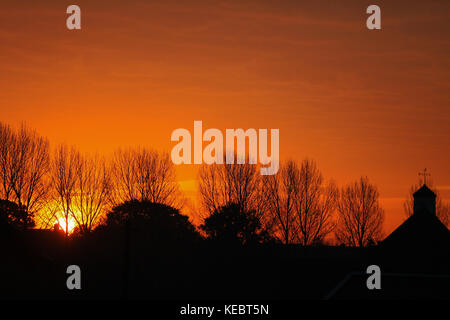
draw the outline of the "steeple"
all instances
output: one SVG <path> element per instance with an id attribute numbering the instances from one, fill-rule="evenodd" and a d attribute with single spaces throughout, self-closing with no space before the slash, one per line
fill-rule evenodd
<path id="1" fill-rule="evenodd" d="M 436 215 L 436 194 L 425 184 L 420 188 L 413 194 L 414 199 L 414 203 L 413 214 L 429 214 Z"/>

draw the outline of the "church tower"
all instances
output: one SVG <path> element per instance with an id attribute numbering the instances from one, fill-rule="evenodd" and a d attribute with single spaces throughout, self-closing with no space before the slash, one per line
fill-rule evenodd
<path id="1" fill-rule="evenodd" d="M 424 183 L 413 195 L 414 200 L 413 207 L 413 214 L 388 236 L 382 243 L 383 246 L 393 248 L 401 248 L 413 256 L 417 256 L 417 254 L 427 255 L 434 252 L 439 254 L 443 253 L 448 255 L 450 244 L 450 231 L 439 219 L 436 214 L 436 194 Z"/>
<path id="2" fill-rule="evenodd" d="M 425 184 L 413 194 L 414 200 L 413 214 L 427 214 L 436 215 L 436 194 Z"/>

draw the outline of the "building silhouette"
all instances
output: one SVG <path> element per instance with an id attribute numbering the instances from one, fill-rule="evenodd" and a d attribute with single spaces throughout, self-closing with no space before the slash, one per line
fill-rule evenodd
<path id="1" fill-rule="evenodd" d="M 450 248 L 450 231 L 439 219 L 436 215 L 436 194 L 425 184 L 413 194 L 414 201 L 413 208 L 413 214 L 402 224 L 395 230 L 382 242 L 382 246 L 388 248 L 398 248 L 415 250 L 448 251 Z"/>

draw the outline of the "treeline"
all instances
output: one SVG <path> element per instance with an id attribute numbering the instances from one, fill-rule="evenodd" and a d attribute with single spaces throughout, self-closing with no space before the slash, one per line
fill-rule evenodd
<path id="1" fill-rule="evenodd" d="M 364 246 L 381 241 L 384 213 L 379 204 L 379 194 L 376 187 L 370 183 L 367 177 L 362 177 L 357 181 L 340 189 L 332 181 L 326 182 L 314 161 L 306 158 L 299 164 L 292 160 L 282 164 L 278 173 L 271 176 L 261 176 L 256 165 L 245 164 L 239 165 L 204 165 L 200 170 L 198 178 L 201 208 L 204 212 L 204 225 L 199 227 L 210 237 L 219 237 L 216 231 L 217 227 L 211 229 L 210 224 L 230 223 L 230 228 L 244 224 L 251 226 L 252 234 L 259 234 L 261 239 L 269 237 L 285 244 L 298 243 L 305 246 L 323 244 L 329 235 L 334 234 L 338 243 L 353 246 Z M 232 217 L 238 221 L 231 223 Z M 229 211 L 237 212 L 233 216 Z"/>
<path id="2" fill-rule="evenodd" d="M 6 214 L 11 217 L 21 215 L 21 219 L 9 219 L 22 229 L 31 227 L 50 228 L 61 226 L 67 236 L 71 230 L 71 223 L 76 223 L 76 233 L 90 233 L 97 226 L 107 224 L 113 214 L 123 205 L 134 201 L 167 205 L 177 211 L 183 207 L 184 197 L 176 179 L 175 168 L 168 155 L 144 148 L 117 150 L 109 161 L 102 157 L 82 153 L 75 148 L 62 145 L 51 151 L 49 141 L 24 125 L 16 130 L 7 125 L 0 124 L 0 167 L 1 199 L 17 204 L 16 214 Z M 333 232 L 340 243 L 356 246 L 363 246 L 381 239 L 383 218 L 383 212 L 379 205 L 377 188 L 364 178 L 339 190 L 333 182 L 326 183 L 314 161 L 306 159 L 299 165 L 292 160 L 282 165 L 279 174 L 271 176 L 261 176 L 256 164 L 232 165 L 205 165 L 200 168 L 198 177 L 200 206 L 197 210 L 201 215 L 203 223 L 198 227 L 199 232 L 207 238 L 224 241 L 237 241 L 243 243 L 270 241 L 308 245 L 321 243 Z M 13 210 L 14 205 L 3 202 L 4 211 Z"/>
<path id="3" fill-rule="evenodd" d="M 203 165 L 198 172 L 198 207 L 191 213 L 201 217 L 201 224 L 195 228 L 180 212 L 186 200 L 176 179 L 175 168 L 168 154 L 144 148 L 118 149 L 111 159 L 82 153 L 75 148 L 61 145 L 51 150 L 49 141 L 24 125 L 16 130 L 0 122 L 0 194 L 1 200 L 0 213 L 5 224 L 14 225 L 20 229 L 35 227 L 45 229 L 61 227 L 67 236 L 71 232 L 71 223 L 75 224 L 75 233 L 80 234 L 90 233 L 97 228 L 125 223 L 127 219 L 142 217 L 150 219 L 152 212 L 159 212 L 158 221 L 164 221 L 162 228 L 168 228 L 172 223 L 185 225 L 190 234 L 193 230 L 203 237 L 217 241 L 245 243 L 274 241 L 286 244 L 298 243 L 305 246 L 323 243 L 333 235 L 339 244 L 354 246 L 365 246 L 381 241 L 384 213 L 379 204 L 379 194 L 376 187 L 365 177 L 339 189 L 334 182 L 325 180 L 314 161 L 308 158 L 299 163 L 291 160 L 281 164 L 278 174 L 271 176 L 262 176 L 257 165 L 250 164 L 230 165 Z M 165 215 L 172 218 L 161 218 Z"/>

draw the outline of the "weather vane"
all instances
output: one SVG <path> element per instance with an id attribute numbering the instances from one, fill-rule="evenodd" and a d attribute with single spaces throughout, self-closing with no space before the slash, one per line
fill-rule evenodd
<path id="1" fill-rule="evenodd" d="M 427 176 L 431 176 L 431 174 L 429 173 L 427 173 L 427 169 L 426 167 L 423 171 L 423 173 L 421 172 L 419 172 L 419 176 L 423 176 L 424 177 L 424 181 L 423 184 L 426 184 L 426 178 Z"/>

